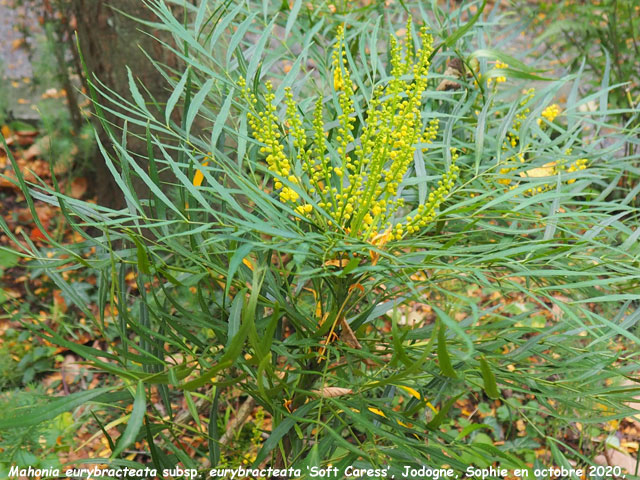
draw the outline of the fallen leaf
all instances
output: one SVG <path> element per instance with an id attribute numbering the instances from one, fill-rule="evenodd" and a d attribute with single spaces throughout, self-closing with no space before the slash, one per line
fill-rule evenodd
<path id="1" fill-rule="evenodd" d="M 343 268 L 348 264 L 349 260 L 348 258 L 344 258 L 340 259 L 334 259 L 324 262 L 323 266 L 334 266 L 338 267 Z"/>
<path id="2" fill-rule="evenodd" d="M 453 79 L 460 79 L 465 77 L 465 68 L 462 60 L 456 57 L 448 61 L 444 74 L 444 77 L 452 77 L 450 78 L 444 78 L 437 87 L 435 91 L 446 91 L 459 89 L 463 86 L 459 82 Z"/>
<path id="3" fill-rule="evenodd" d="M 386 415 L 381 410 L 374 407 L 368 407 L 368 410 L 372 412 L 373 413 L 386 418 Z"/>
<path id="4" fill-rule="evenodd" d="M 11 134 L 11 132 L 10 128 L 6 125 L 2 125 L 2 127 L 0 127 L 0 132 L 1 130 L 2 136 L 6 139 L 8 139 Z"/>
<path id="5" fill-rule="evenodd" d="M 25 39 L 23 38 L 17 38 L 12 41 L 12 48 L 14 51 L 17 50 L 22 47 L 25 43 Z"/>
<path id="6" fill-rule="evenodd" d="M 421 400 L 421 395 L 414 389 L 410 387 L 402 385 L 398 385 L 398 387 L 405 391 L 415 398 L 419 400 Z"/>
<path id="7" fill-rule="evenodd" d="M 550 162 L 546 164 L 541 167 L 535 168 L 522 172 L 520 172 L 520 176 L 524 178 L 528 177 L 531 178 L 538 178 L 543 177 L 554 176 L 556 172 L 555 166 L 557 162 L 553 161 L 555 162 Z"/>
<path id="8" fill-rule="evenodd" d="M 71 183 L 71 196 L 74 198 L 79 199 L 86 193 L 88 186 L 88 180 L 84 177 L 80 177 L 74 179 Z"/>
<path id="9" fill-rule="evenodd" d="M 46 237 L 44 233 L 37 227 L 33 227 L 29 236 L 32 241 L 41 241 L 46 240 Z"/>
<path id="10" fill-rule="evenodd" d="M 73 355 L 66 355 L 62 363 L 61 371 L 62 377 L 67 384 L 71 384 L 75 382 L 81 372 L 81 368 L 76 359 Z"/>
<path id="11" fill-rule="evenodd" d="M 68 309 L 67 303 L 59 290 L 55 290 L 54 289 L 53 294 L 54 305 L 59 308 L 61 312 L 66 313 Z"/>
<path id="12" fill-rule="evenodd" d="M 342 328 L 341 333 L 341 339 L 348 345 L 352 348 L 357 349 L 362 349 L 362 346 L 357 339 L 353 331 L 349 325 L 343 317 L 341 324 Z"/>
<path id="13" fill-rule="evenodd" d="M 352 389 L 345 388 L 339 387 L 324 387 L 319 390 L 312 390 L 312 392 L 322 397 L 329 398 L 333 398 L 351 394 L 353 393 Z"/>
<path id="14" fill-rule="evenodd" d="M 600 455 L 594 458 L 594 462 L 599 465 L 617 466 L 625 469 L 627 473 L 634 473 L 637 462 L 635 458 L 631 456 L 613 449 L 606 449 L 605 455 Z"/>

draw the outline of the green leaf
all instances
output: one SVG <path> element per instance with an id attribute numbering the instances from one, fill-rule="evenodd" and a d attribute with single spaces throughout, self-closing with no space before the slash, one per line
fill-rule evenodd
<path id="1" fill-rule="evenodd" d="M 134 442 L 142 426 L 146 410 L 146 394 L 143 381 L 139 381 L 136 389 L 132 411 L 130 415 L 124 432 L 118 439 L 115 450 L 112 453 L 111 458 L 115 458 L 126 448 Z"/>
<path id="2" fill-rule="evenodd" d="M 245 295 L 248 289 L 244 288 L 237 293 L 232 303 L 229 314 L 227 334 L 227 347 L 230 345 L 241 327 L 242 311 L 244 305 Z"/>
<path id="3" fill-rule="evenodd" d="M 177 85 L 175 86 L 173 91 L 167 102 L 165 110 L 165 120 L 168 126 L 170 118 L 174 108 L 181 96 L 184 90 L 188 77 L 190 73 L 190 69 L 188 66 L 183 75 Z"/>
<path id="4" fill-rule="evenodd" d="M 133 234 L 129 234 L 129 237 L 133 240 L 136 245 L 137 259 L 138 263 L 138 267 L 141 272 L 145 274 L 151 274 L 150 261 L 145 247 L 139 239 Z"/>
<path id="5" fill-rule="evenodd" d="M 299 408 L 292 414 L 279 423 L 275 429 L 271 433 L 268 438 L 264 443 L 257 456 L 253 464 L 255 466 L 259 465 L 266 457 L 270 451 L 274 449 L 280 441 L 294 426 L 301 418 L 304 418 L 306 413 L 314 406 L 315 402 L 311 402 Z"/>
<path id="6" fill-rule="evenodd" d="M 220 393 L 223 390 L 219 387 L 214 387 L 215 392 L 211 406 L 208 427 L 208 432 L 209 436 L 208 441 L 209 456 L 211 465 L 217 465 L 220 458 L 220 449 L 219 442 L 220 435 L 217 424 L 218 414 L 218 409 Z"/>
<path id="7" fill-rule="evenodd" d="M 495 376 L 492 371 L 490 366 L 486 359 L 482 355 L 479 360 L 481 372 L 484 383 L 484 389 L 488 397 L 492 399 L 499 399 L 499 393 L 496 382 Z"/>
<path id="8" fill-rule="evenodd" d="M 457 378 L 457 374 L 453 368 L 447 349 L 446 343 L 445 328 L 446 328 L 444 324 L 440 324 L 438 331 L 438 337 L 437 354 L 438 358 L 439 366 L 443 374 L 448 377 L 453 378 Z"/>
<path id="9" fill-rule="evenodd" d="M 456 440 L 460 440 L 464 438 L 470 434 L 471 433 L 477 430 L 482 429 L 492 430 L 492 427 L 490 425 L 482 424 L 477 424 L 473 423 L 466 426 L 466 427 L 462 429 L 456 438 Z"/>
<path id="10" fill-rule="evenodd" d="M 0 271 L 3 269 L 10 268 L 18 264 L 19 255 L 3 247 L 0 247 Z"/>
<path id="11" fill-rule="evenodd" d="M 298 16 L 300 9 L 302 5 L 302 0 L 295 0 L 294 4 L 289 13 L 287 21 L 283 38 L 287 38 Z"/>
<path id="12" fill-rule="evenodd" d="M 229 267 L 226 275 L 225 298 L 229 295 L 230 290 L 233 280 L 235 276 L 236 272 L 242 263 L 244 258 L 251 252 L 254 247 L 254 245 L 250 243 L 247 243 L 236 249 L 229 262 Z"/>
<path id="13" fill-rule="evenodd" d="M 180 386 L 181 389 L 188 390 L 193 390 L 208 383 L 213 383 L 213 377 L 220 371 L 231 366 L 240 355 L 246 339 L 253 324 L 250 322 L 243 322 L 241 328 L 231 340 L 225 350 L 223 355 L 217 363 L 198 377 Z"/>
<path id="14" fill-rule="evenodd" d="M 210 77 L 205 83 L 194 97 L 189 107 L 186 117 L 184 128 L 185 132 L 190 132 L 191 127 L 195 118 L 211 89 L 213 85 L 214 79 Z"/>
<path id="15" fill-rule="evenodd" d="M 0 430 L 4 429 L 30 427 L 54 418 L 62 413 L 69 411 L 81 405 L 83 405 L 106 392 L 113 390 L 113 388 L 106 387 L 97 389 L 75 393 L 61 397 L 54 397 L 57 399 L 36 408 L 20 407 L 11 411 L 13 418 L 0 420 Z"/>
<path id="16" fill-rule="evenodd" d="M 146 113 L 151 115 L 148 109 L 147 109 L 145 101 L 140 92 L 133 77 L 132 73 L 129 67 L 127 65 L 127 72 L 129 83 L 129 88 L 133 98 L 137 106 Z"/>
<path id="17" fill-rule="evenodd" d="M 488 0 L 484 0 L 475 15 L 466 24 L 451 35 L 447 37 L 444 43 L 447 47 L 450 47 L 456 43 L 458 39 L 459 39 L 465 35 L 478 20 L 482 14 Z"/>
<path id="18" fill-rule="evenodd" d="M 341 277 L 345 276 L 352 272 L 360 263 L 362 259 L 358 257 L 355 257 L 350 260 L 342 271 L 339 275 Z"/>
<path id="19" fill-rule="evenodd" d="M 438 412 L 431 421 L 427 424 L 427 428 L 434 430 L 438 429 L 442 423 L 446 418 L 448 412 L 453 405 L 464 393 L 461 393 L 451 398 L 442 406 Z"/>

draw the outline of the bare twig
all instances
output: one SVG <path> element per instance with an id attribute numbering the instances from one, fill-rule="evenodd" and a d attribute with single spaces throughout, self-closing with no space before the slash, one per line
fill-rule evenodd
<path id="1" fill-rule="evenodd" d="M 255 406 L 255 400 L 253 397 L 249 397 L 241 406 L 238 410 L 235 416 L 229 423 L 225 432 L 219 441 L 222 444 L 226 445 L 230 440 L 237 430 L 241 429 L 244 424 L 251 413 Z"/>

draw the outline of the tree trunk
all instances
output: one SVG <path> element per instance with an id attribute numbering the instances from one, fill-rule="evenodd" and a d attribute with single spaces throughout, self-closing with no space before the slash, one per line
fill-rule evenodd
<path id="1" fill-rule="evenodd" d="M 175 66 L 177 60 L 152 37 L 139 30 L 144 29 L 154 37 L 166 42 L 171 42 L 166 32 L 150 31 L 147 27 L 123 14 L 136 18 L 151 21 L 157 20 L 140 0 L 71 0 L 71 13 L 75 16 L 80 48 L 88 69 L 91 80 L 95 83 L 94 75 L 107 87 L 125 98 L 130 100 L 129 83 L 126 66 L 130 66 L 133 74 L 160 104 L 164 103 L 169 96 L 163 79 L 146 56 L 145 52 L 156 61 L 168 65 Z M 117 187 L 102 157 L 98 155 L 94 163 L 96 193 L 100 204 L 116 208 L 122 207 L 124 202 L 123 196 Z M 139 153 L 141 158 L 146 158 L 147 143 L 136 139 L 130 135 L 128 139 L 128 147 L 134 154 Z M 113 115 L 108 115 L 107 120 L 122 128 L 122 122 Z M 96 124 L 101 139 L 106 139 L 105 132 Z M 142 193 L 145 189 L 143 185 L 133 185 L 136 189 L 140 188 Z M 109 103 L 105 98 L 99 98 L 100 103 Z M 130 125 L 129 130 L 136 133 Z M 137 131 L 144 136 L 145 132 Z"/>

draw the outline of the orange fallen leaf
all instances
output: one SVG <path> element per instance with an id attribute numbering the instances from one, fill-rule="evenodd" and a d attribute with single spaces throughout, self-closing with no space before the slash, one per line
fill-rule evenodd
<path id="1" fill-rule="evenodd" d="M 25 39 L 23 38 L 19 38 L 12 41 L 12 49 L 15 50 L 16 50 L 22 47 L 25 43 Z"/>
<path id="2" fill-rule="evenodd" d="M 46 241 L 47 239 L 46 235 L 37 227 L 33 227 L 29 236 L 32 241 Z"/>
<path id="3" fill-rule="evenodd" d="M 88 180 L 84 177 L 80 177 L 74 179 L 71 184 L 71 196 L 74 198 L 79 199 L 86 193 L 88 186 Z"/>
<path id="4" fill-rule="evenodd" d="M 54 305 L 59 308 L 61 312 L 65 313 L 68 309 L 67 303 L 66 302 L 64 298 L 58 290 L 54 290 L 53 295 Z"/>
<path id="5" fill-rule="evenodd" d="M 344 258 L 340 259 L 334 259 L 324 262 L 323 266 L 334 266 L 338 267 L 343 268 L 348 264 L 349 260 L 348 258 Z"/>

